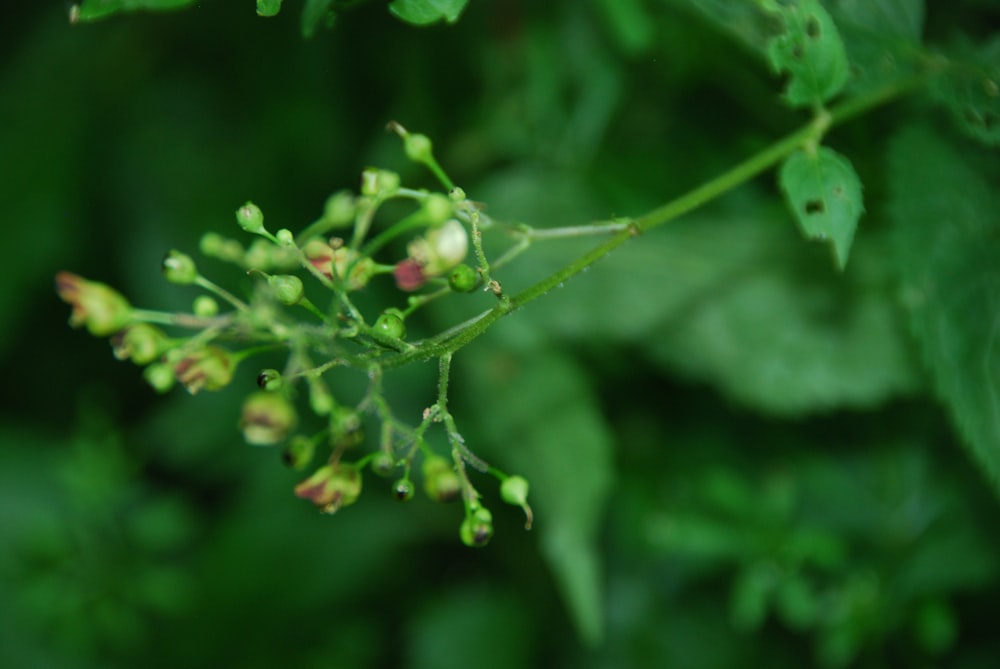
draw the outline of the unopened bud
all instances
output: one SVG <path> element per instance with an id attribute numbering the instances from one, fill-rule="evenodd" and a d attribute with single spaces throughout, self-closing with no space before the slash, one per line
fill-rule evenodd
<path id="1" fill-rule="evenodd" d="M 198 277 L 197 269 L 193 259 L 189 256 L 176 250 L 171 250 L 164 259 L 162 265 L 162 271 L 166 279 L 172 283 L 183 285 L 194 283 Z"/>
<path id="2" fill-rule="evenodd" d="M 259 234 L 265 231 L 263 214 L 259 207 L 252 202 L 248 202 L 238 209 L 236 213 L 237 224 L 245 231 L 254 234 Z"/>
<path id="3" fill-rule="evenodd" d="M 294 406 L 281 394 L 272 392 L 258 391 L 247 397 L 243 404 L 240 425 L 247 443 L 252 445 L 267 446 L 276 444 L 284 440 L 297 423 L 297 416 Z"/>

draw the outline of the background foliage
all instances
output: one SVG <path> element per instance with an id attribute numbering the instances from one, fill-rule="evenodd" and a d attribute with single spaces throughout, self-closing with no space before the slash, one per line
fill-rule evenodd
<path id="1" fill-rule="evenodd" d="M 399 170 L 411 184 L 430 178 L 406 163 L 384 123 L 392 118 L 431 136 L 448 171 L 497 218 L 554 226 L 642 213 L 700 183 L 799 125 L 805 118 L 784 106 L 762 42 L 767 30 L 742 3 L 635 0 L 526 2 L 473 0 L 456 24 L 415 29 L 391 17 L 382 1 L 354 7 L 304 41 L 298 6 L 265 20 L 231 3 L 201 3 L 178 13 L 128 15 L 72 27 L 58 3 L 34 3 L 0 25 L 0 200 L 7 222 L 6 280 L 0 287 L 3 365 L 8 385 L 0 429 L 0 664 L 13 667 L 204 666 L 496 667 L 527 666 L 995 666 L 1000 653 L 990 614 L 998 593 L 997 501 L 991 489 L 1000 462 L 996 355 L 998 296 L 996 94 L 982 84 L 1000 69 L 987 27 L 1000 13 L 997 3 L 829 2 L 853 67 L 849 92 L 908 75 L 928 53 L 962 57 L 968 65 L 929 89 L 834 130 L 826 142 L 851 160 L 864 185 L 866 209 L 844 273 L 836 272 L 827 248 L 802 241 L 771 174 L 620 250 L 565 286 L 510 317 L 456 356 L 452 405 L 475 452 L 529 476 L 538 522 L 525 534 L 518 510 L 496 505 L 497 536 L 485 551 L 466 550 L 457 540 L 457 512 L 420 498 L 401 508 L 374 481 L 359 504 L 331 518 L 319 515 L 289 493 L 297 475 L 279 466 L 276 452 L 243 446 L 235 425 L 242 392 L 155 398 L 133 367 L 110 361 L 106 344 L 65 328 L 66 310 L 52 295 L 51 276 L 64 267 L 120 287 L 138 304 L 185 309 L 191 296 L 161 280 L 159 262 L 168 247 L 193 250 L 204 230 L 229 230 L 234 208 L 251 197 L 285 226 L 312 221 L 329 192 L 354 183 L 369 163 Z M 561 266 L 592 241 L 539 245 L 500 276 L 514 290 Z M 394 373 L 386 381 L 401 413 L 416 414 L 433 399 L 434 370 L 428 365 Z M 443 304 L 425 317 L 428 331 L 455 323 L 463 305 Z"/>

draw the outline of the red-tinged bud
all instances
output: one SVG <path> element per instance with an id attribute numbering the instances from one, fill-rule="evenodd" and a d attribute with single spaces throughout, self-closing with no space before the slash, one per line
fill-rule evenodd
<path id="1" fill-rule="evenodd" d="M 202 390 L 216 391 L 230 384 L 236 366 L 236 362 L 230 353 L 224 349 L 213 346 L 206 347 L 189 353 L 174 364 L 174 375 L 190 394 L 196 394 Z"/>
<path id="2" fill-rule="evenodd" d="M 416 290 L 423 286 L 427 282 L 427 277 L 420 262 L 412 258 L 407 258 L 396 265 L 393 272 L 398 288 L 408 292 Z"/>
<path id="3" fill-rule="evenodd" d="M 85 326 L 93 336 L 109 336 L 125 327 L 131 318 L 132 309 L 127 300 L 112 288 L 102 283 L 90 281 L 72 273 L 64 271 L 58 273 L 55 278 L 57 293 L 61 299 L 72 306 L 72 314 L 69 322 L 72 327 Z"/>
<path id="4" fill-rule="evenodd" d="M 367 285 L 374 273 L 375 267 L 374 261 L 368 257 L 362 257 L 357 251 L 341 246 L 335 248 L 330 244 L 321 240 L 313 239 L 306 243 L 302 250 L 307 259 L 319 272 L 332 279 L 346 282 L 348 290 L 358 290 Z"/>
<path id="5" fill-rule="evenodd" d="M 132 359 L 137 365 L 144 365 L 154 362 L 166 349 L 169 345 L 169 341 L 166 335 L 158 327 L 145 323 L 137 323 L 117 332 L 111 339 L 114 357 L 120 360 Z"/>
<path id="6" fill-rule="evenodd" d="M 247 397 L 243 404 L 240 425 L 245 440 L 249 445 L 269 446 L 282 442 L 297 424 L 297 414 L 295 408 L 283 395 L 273 392 L 257 391 Z"/>
<path id="7" fill-rule="evenodd" d="M 318 469 L 308 478 L 296 485 L 295 490 L 296 496 L 310 501 L 326 513 L 333 513 L 341 508 L 355 503 L 361 493 L 362 483 L 361 474 L 353 464 L 338 463 L 337 465 L 326 465 Z"/>

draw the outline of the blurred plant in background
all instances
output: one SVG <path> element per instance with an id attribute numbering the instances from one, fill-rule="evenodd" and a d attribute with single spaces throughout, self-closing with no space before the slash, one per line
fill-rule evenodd
<path id="1" fill-rule="evenodd" d="M 1 201 L 15 234 L 0 299 L 5 370 L 17 382 L 0 421 L 0 663 L 4 666 L 404 666 L 994 666 L 1000 656 L 988 615 L 997 593 L 997 365 L 997 80 L 996 3 L 848 2 L 697 2 L 682 0 L 388 3 L 394 21 L 379 2 L 257 2 L 257 9 L 152 1 L 80 3 L 69 22 L 52 7 L 27 7 L 3 26 Z M 496 273 L 504 296 L 525 295 L 567 266 L 579 274 L 488 329 L 454 359 L 447 404 L 478 457 L 530 479 L 536 532 L 518 532 L 524 517 L 493 512 L 496 537 L 483 552 L 456 543 L 455 519 L 418 495 L 402 510 L 391 497 L 411 494 L 397 482 L 358 490 L 358 504 L 332 518 L 308 512 L 289 492 L 325 496 L 325 481 L 275 465 L 275 451 L 239 447 L 240 428 L 251 443 L 279 441 L 311 420 L 253 389 L 275 383 L 284 358 L 261 351 L 261 365 L 228 364 L 220 348 L 149 380 L 221 387 L 212 396 L 142 391 L 135 369 L 107 361 L 107 348 L 65 329 L 65 308 L 51 298 L 51 276 L 62 267 L 122 291 L 132 303 L 213 320 L 219 305 L 163 281 L 159 262 L 167 249 L 209 249 L 194 271 L 242 299 L 285 295 L 223 238 L 231 210 L 252 197 L 277 229 L 301 230 L 331 193 L 357 182 L 359 167 L 378 164 L 418 194 L 443 186 L 400 157 L 399 139 L 383 130 L 394 117 L 434 138 L 434 154 L 469 195 L 467 210 L 522 232 L 641 221 L 789 136 L 793 141 L 677 221 L 630 239 L 598 263 L 573 264 L 596 243 L 576 235 L 537 246 Z M 386 242 L 384 276 L 351 293 L 371 328 L 401 292 L 429 278 L 417 228 Z M 407 354 L 379 339 L 419 342 L 481 313 L 489 292 L 429 302 L 368 337 L 379 357 Z M 419 416 L 438 401 L 438 363 L 386 369 L 381 389 L 395 416 Z M 111 341 L 116 356 L 157 364 L 174 335 L 131 329 Z M 372 395 L 369 376 L 331 376 L 331 392 L 355 408 Z M 102 337 L 121 330 L 113 308 L 99 322 L 76 316 Z M 338 277 L 337 251 L 328 241 L 310 259 Z M 484 235 L 483 257 L 502 258 L 513 237 Z M 168 255 L 167 277 L 191 279 L 186 254 Z M 80 276 L 60 275 L 60 288 L 79 307 Z M 169 13 L 102 14 L 168 5 L 194 7 Z M 389 201 L 380 215 L 402 221 L 413 211 Z M 789 156 L 776 181 L 751 177 Z M 483 505 L 503 509 L 499 489 L 482 490 Z M 286 460 L 316 444 L 287 441 Z M 814 73 L 797 70 L 798 59 L 826 64 Z M 836 30 L 844 43 L 814 47 Z M 807 48 L 777 38 L 797 33 Z M 391 264 L 417 256 L 419 267 Z"/>

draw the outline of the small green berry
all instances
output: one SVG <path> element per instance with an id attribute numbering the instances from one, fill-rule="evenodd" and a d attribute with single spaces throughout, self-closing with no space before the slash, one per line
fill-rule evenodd
<path id="1" fill-rule="evenodd" d="M 378 451 L 373 457 L 371 466 L 373 471 L 380 476 L 387 476 L 392 473 L 396 466 L 395 458 L 391 453 L 384 451 Z"/>
<path id="2" fill-rule="evenodd" d="M 492 514 L 484 507 L 479 507 L 465 518 L 462 523 L 460 529 L 460 536 L 462 541 L 466 546 L 473 547 L 483 547 L 488 543 L 493 534 Z"/>
<path id="3" fill-rule="evenodd" d="M 427 218 L 428 225 L 437 226 L 442 224 L 448 220 L 452 215 L 454 208 L 452 201 L 446 196 L 436 193 L 432 193 L 423 201 L 423 210 Z"/>
<path id="4" fill-rule="evenodd" d="M 431 140 L 425 135 L 417 133 L 407 133 L 404 139 L 404 150 L 408 158 L 414 162 L 423 163 L 427 163 L 433 161 L 432 146 Z"/>
<path id="5" fill-rule="evenodd" d="M 533 514 L 531 508 L 527 502 L 529 487 L 528 481 L 524 478 L 520 476 L 508 476 L 502 483 L 500 487 L 500 492 L 502 500 L 508 504 L 519 506 L 524 510 L 526 517 L 525 529 L 530 529 L 533 522 Z"/>
<path id="6" fill-rule="evenodd" d="M 478 276 L 476 271 L 468 265 L 463 263 L 455 267 L 450 273 L 448 278 L 450 287 L 453 291 L 465 293 L 470 292 L 474 289 L 478 281 Z"/>
<path id="7" fill-rule="evenodd" d="M 245 231 L 254 234 L 260 234 L 265 231 L 263 214 L 259 207 L 253 203 L 249 201 L 236 211 L 236 218 L 239 226 Z"/>
<path id="8" fill-rule="evenodd" d="M 157 392 L 161 394 L 168 392 L 174 385 L 176 380 L 172 368 L 169 364 L 161 363 L 147 365 L 143 372 L 143 376 L 147 383 Z"/>
<path id="9" fill-rule="evenodd" d="M 257 386 L 263 390 L 274 391 L 280 389 L 283 385 L 283 378 L 280 372 L 275 369 L 263 369 L 258 375 L 256 379 Z"/>
<path id="10" fill-rule="evenodd" d="M 277 231 L 275 238 L 280 245 L 284 247 L 290 247 L 295 245 L 294 235 L 288 228 L 282 228 Z"/>
<path id="11" fill-rule="evenodd" d="M 332 227 L 341 227 L 349 225 L 354 221 L 356 209 L 353 195 L 346 191 L 341 191 L 330 196 L 326 201 L 324 207 L 323 219 Z"/>
<path id="12" fill-rule="evenodd" d="M 172 283 L 182 285 L 193 284 L 198 278 L 198 273 L 193 259 L 187 255 L 175 250 L 171 250 L 164 259 L 162 265 L 162 270 L 166 279 Z"/>
<path id="13" fill-rule="evenodd" d="M 213 297 L 206 295 L 202 295 L 195 298 L 192 308 L 194 314 L 203 318 L 211 318 L 219 313 L 219 304 Z"/>
<path id="14" fill-rule="evenodd" d="M 374 325 L 374 331 L 378 334 L 394 339 L 402 339 L 405 335 L 405 324 L 400 312 L 394 309 L 388 309 L 379 316 Z"/>

